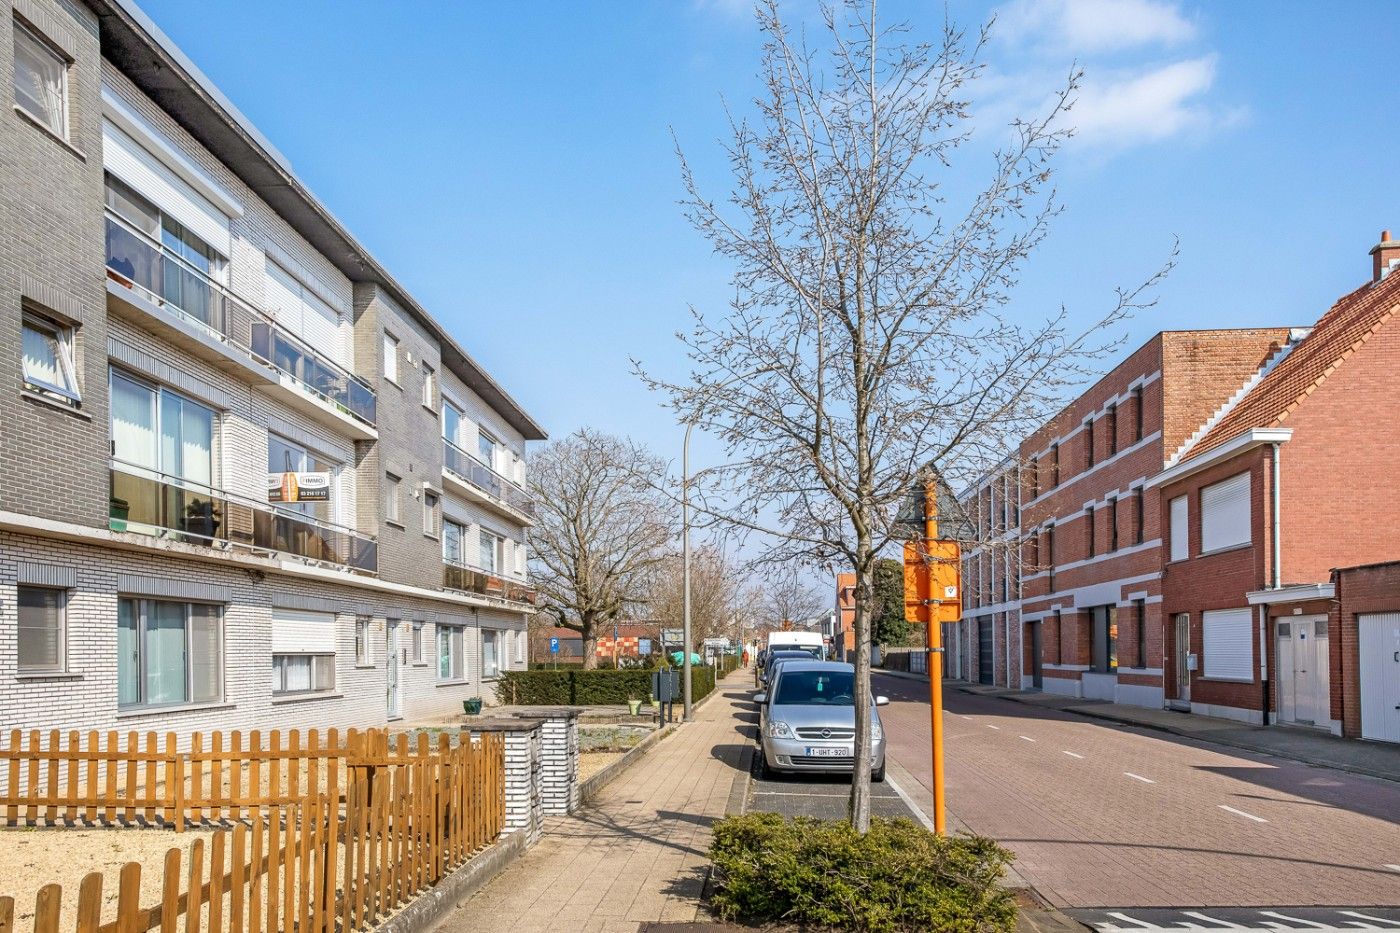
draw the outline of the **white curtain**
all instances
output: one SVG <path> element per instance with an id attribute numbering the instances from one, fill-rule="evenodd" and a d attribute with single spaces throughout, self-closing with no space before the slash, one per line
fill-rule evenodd
<path id="1" fill-rule="evenodd" d="M 138 602 L 123 598 L 119 603 L 118 655 L 118 673 L 119 707 L 134 704 L 140 701 L 138 633 Z"/>
<path id="2" fill-rule="evenodd" d="M 220 606 L 193 604 L 190 608 L 190 670 L 191 700 L 195 702 L 214 702 L 222 698 L 222 631 Z"/>
<path id="3" fill-rule="evenodd" d="M 25 378 L 33 382 L 50 386 L 69 388 L 58 358 L 59 351 L 58 342 L 53 335 L 31 326 L 26 320 L 23 329 L 23 371 Z"/>
<path id="4" fill-rule="evenodd" d="M 64 74 L 67 64 L 23 28 L 17 26 L 15 30 L 15 59 L 14 72 L 17 103 L 56 134 L 66 136 L 63 93 Z"/>
<path id="5" fill-rule="evenodd" d="M 161 466 L 164 472 L 204 486 L 212 486 L 212 449 L 213 413 L 208 409 L 165 391 L 161 396 Z"/>
<path id="6" fill-rule="evenodd" d="M 159 464 L 156 442 L 154 391 L 114 372 L 111 381 L 111 431 L 114 455 L 118 460 L 156 470 Z"/>

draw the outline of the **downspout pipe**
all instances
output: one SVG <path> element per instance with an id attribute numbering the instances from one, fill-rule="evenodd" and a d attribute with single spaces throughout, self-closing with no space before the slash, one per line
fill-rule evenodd
<path id="1" fill-rule="evenodd" d="M 1271 445 L 1271 476 L 1272 588 L 1276 590 L 1282 588 L 1281 525 L 1280 443 L 1276 442 Z M 1262 724 L 1268 726 L 1270 719 L 1270 696 L 1267 659 L 1268 647 L 1268 605 L 1260 604 L 1259 609 L 1260 673 L 1262 696 Z"/>
<path id="2" fill-rule="evenodd" d="M 1281 526 L 1280 456 L 1281 443 L 1276 442 L 1271 445 L 1272 453 L 1271 483 L 1272 489 L 1272 513 L 1271 517 L 1272 533 L 1272 585 L 1275 590 L 1282 587 Z"/>

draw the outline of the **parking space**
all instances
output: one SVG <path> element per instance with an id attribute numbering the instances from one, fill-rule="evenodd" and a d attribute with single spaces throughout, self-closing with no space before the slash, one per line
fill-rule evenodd
<path id="1" fill-rule="evenodd" d="M 779 778 L 761 779 L 758 772 L 759 751 L 755 748 L 753 774 L 749 792 L 748 810 L 779 813 L 788 816 L 800 815 L 826 819 L 844 819 L 847 815 L 850 786 L 850 776 L 836 775 L 784 775 Z M 872 784 L 872 814 L 879 817 L 919 819 L 888 782 Z"/>

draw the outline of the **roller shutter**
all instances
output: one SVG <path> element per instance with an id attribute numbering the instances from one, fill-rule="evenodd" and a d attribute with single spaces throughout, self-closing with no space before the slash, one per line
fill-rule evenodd
<path id="1" fill-rule="evenodd" d="M 273 608 L 272 613 L 272 654 L 333 654 L 336 650 L 336 617 L 335 613 L 281 608 Z"/>

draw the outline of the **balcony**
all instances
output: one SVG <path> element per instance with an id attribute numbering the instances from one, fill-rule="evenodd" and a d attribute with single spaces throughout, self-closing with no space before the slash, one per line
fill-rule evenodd
<path id="1" fill-rule="evenodd" d="M 526 491 L 444 437 L 444 479 L 449 481 L 455 490 L 523 524 L 533 524 L 536 515 L 532 497 Z"/>
<path id="2" fill-rule="evenodd" d="M 184 543 L 222 548 L 233 547 L 270 551 L 368 574 L 377 573 L 377 542 L 374 537 L 300 513 L 114 459 L 110 470 L 110 529 L 119 532 L 135 532 Z"/>
<path id="3" fill-rule="evenodd" d="M 505 603 L 532 606 L 537 605 L 537 592 L 526 583 L 492 573 L 464 562 L 444 557 L 444 587 L 469 593 Z"/>
<path id="4" fill-rule="evenodd" d="M 282 329 L 265 314 L 236 296 L 196 267 L 108 209 L 105 219 L 108 292 L 116 312 L 193 354 L 250 382 L 321 423 L 357 439 L 376 438 L 376 395 L 367 383 Z"/>

